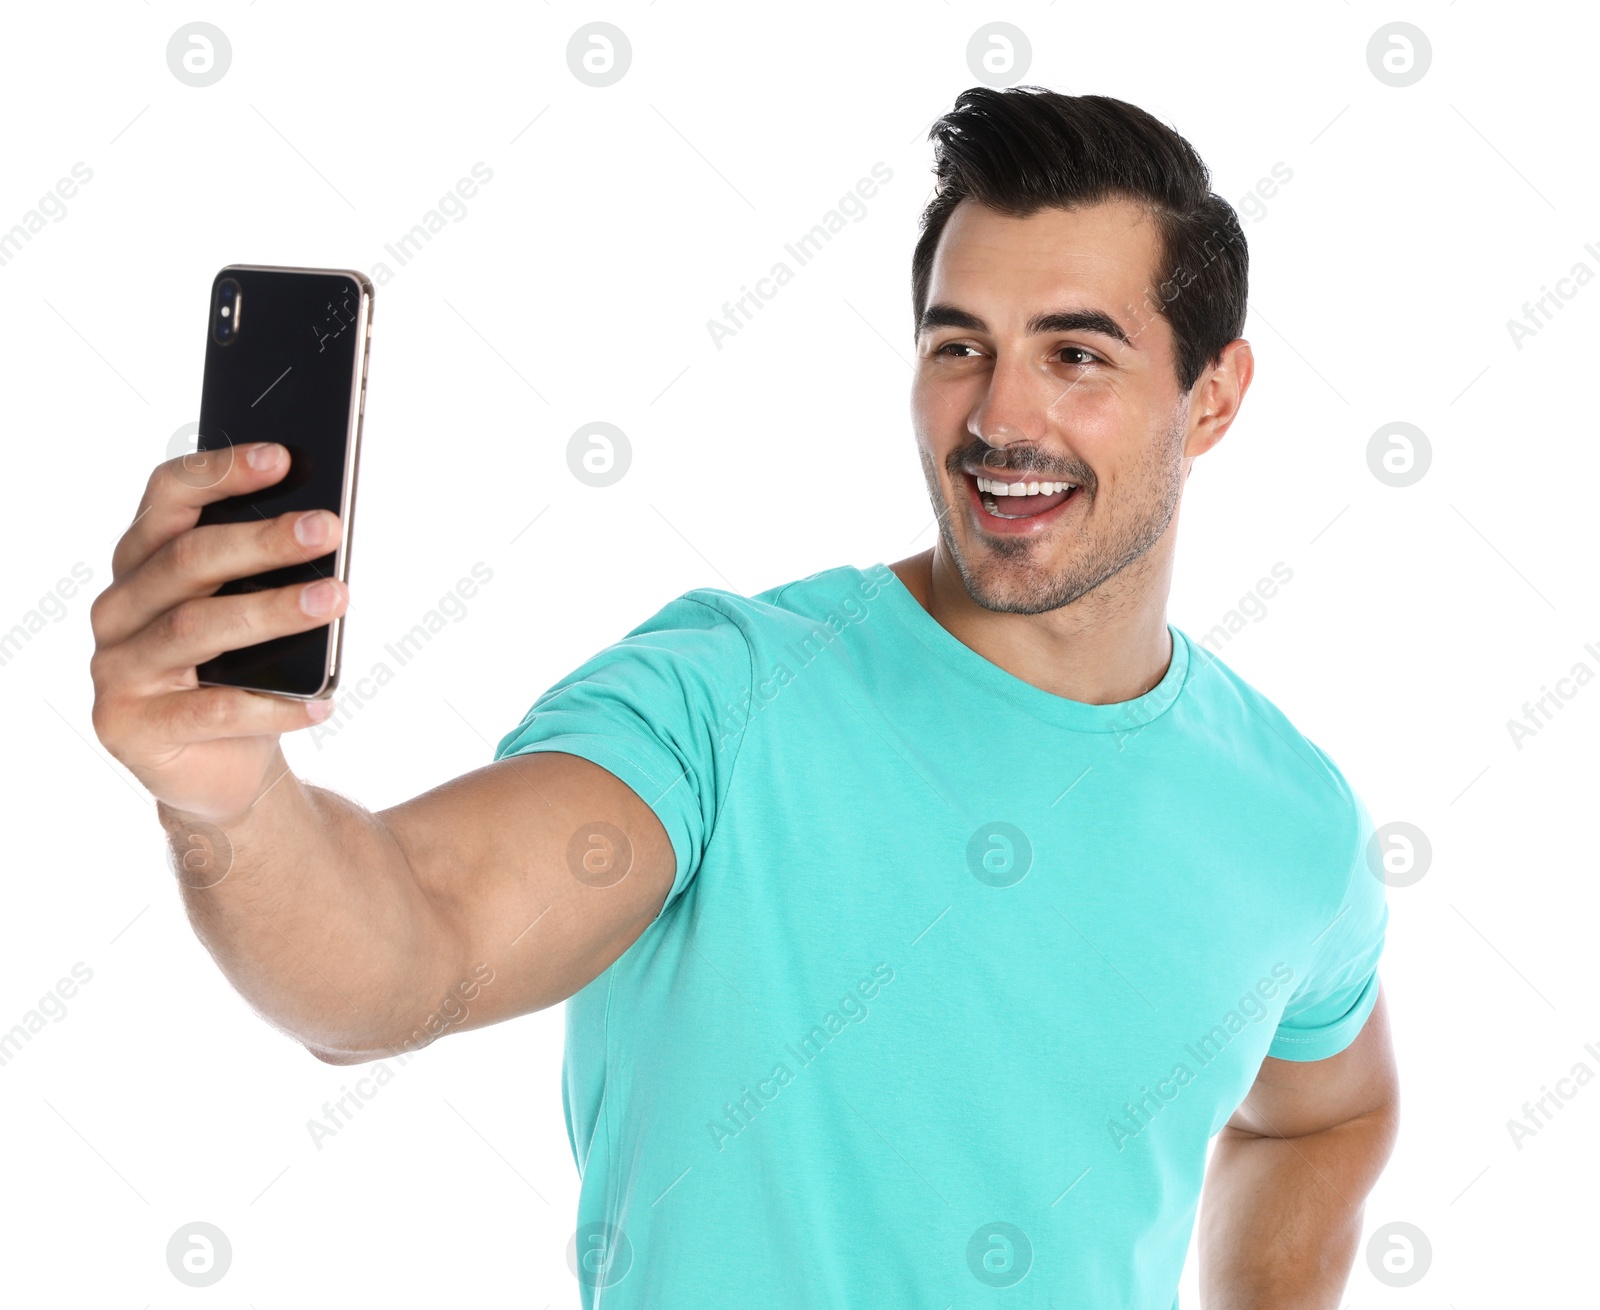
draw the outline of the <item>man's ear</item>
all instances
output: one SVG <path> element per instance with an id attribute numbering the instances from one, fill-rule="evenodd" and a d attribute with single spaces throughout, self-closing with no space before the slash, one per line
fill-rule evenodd
<path id="1" fill-rule="evenodd" d="M 1238 413 L 1253 376 L 1253 353 L 1247 340 L 1239 338 L 1224 347 L 1217 361 L 1197 381 L 1190 398 L 1190 424 L 1184 452 L 1189 458 L 1205 453 L 1221 440 Z"/>

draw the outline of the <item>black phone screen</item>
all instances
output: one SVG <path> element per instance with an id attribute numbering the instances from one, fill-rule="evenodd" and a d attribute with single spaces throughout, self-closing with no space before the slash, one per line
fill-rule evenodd
<path id="1" fill-rule="evenodd" d="M 280 481 L 259 491 L 207 504 L 200 513 L 199 524 L 233 524 L 271 519 L 288 512 L 319 508 L 341 513 L 347 466 L 354 479 L 351 445 L 359 423 L 372 287 L 344 272 L 231 266 L 220 271 L 212 286 L 198 437 L 200 451 L 221 451 L 256 441 L 277 441 L 290 451 L 290 469 Z M 326 693 L 336 673 L 341 626 L 337 622 L 224 653 L 196 667 L 199 681 L 306 697 Z M 238 594 L 340 576 L 349 566 L 336 552 L 221 585 L 215 595 Z M 347 555 L 354 501 L 353 484 L 345 524 Z"/>

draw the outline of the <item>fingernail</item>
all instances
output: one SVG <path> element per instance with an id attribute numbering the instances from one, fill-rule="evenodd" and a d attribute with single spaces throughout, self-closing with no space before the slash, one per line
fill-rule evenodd
<path id="1" fill-rule="evenodd" d="M 324 580 L 309 585 L 301 592 L 300 603 L 302 608 L 308 615 L 319 616 L 328 614 L 335 607 L 338 597 L 338 590 L 332 582 Z"/>
<path id="2" fill-rule="evenodd" d="M 313 722 L 319 722 L 327 718 L 334 709 L 334 703 L 331 698 L 309 701 L 306 706 L 308 715 Z"/>
<path id="3" fill-rule="evenodd" d="M 269 469 L 278 463 L 285 449 L 278 443 L 265 443 L 252 447 L 247 456 L 247 462 L 253 468 L 260 470 Z"/>
<path id="4" fill-rule="evenodd" d="M 310 511 L 300 516 L 296 521 L 294 527 L 294 535 L 301 544 L 307 546 L 321 545 L 328 537 L 330 525 L 330 516 L 324 511 Z"/>

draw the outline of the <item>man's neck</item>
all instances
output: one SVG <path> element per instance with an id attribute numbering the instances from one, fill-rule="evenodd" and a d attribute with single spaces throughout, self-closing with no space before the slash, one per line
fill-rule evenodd
<path id="1" fill-rule="evenodd" d="M 958 572 L 937 548 L 890 565 L 900 580 L 928 613 L 958 640 L 1013 676 L 1054 695 L 1089 704 L 1115 704 L 1138 698 L 1158 684 L 1167 671 L 1172 653 L 1164 602 L 1170 586 L 1171 561 L 1154 550 L 1081 599 L 1058 610 L 1032 615 L 989 611 L 973 600 Z"/>

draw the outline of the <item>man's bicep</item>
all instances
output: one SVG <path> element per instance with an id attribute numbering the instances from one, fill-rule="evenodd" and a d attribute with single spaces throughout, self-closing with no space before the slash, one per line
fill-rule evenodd
<path id="1" fill-rule="evenodd" d="M 744 737 L 754 663 L 735 596 L 706 591 L 679 597 L 550 687 L 495 747 L 495 762 L 386 814 L 448 932 L 452 977 L 492 970 L 496 979 L 480 988 L 463 1027 L 473 1027 L 545 1007 L 572 995 L 600 975 L 685 891 L 704 860 Z"/>
<path id="2" fill-rule="evenodd" d="M 633 788 L 602 766 L 577 755 L 550 750 L 505 757 L 382 813 L 421 888 L 449 931 L 457 996 L 444 1004 L 450 1031 L 477 1027 L 551 1006 L 581 989 L 613 963 L 656 918 L 674 881 L 679 861 L 663 823 Z"/>
<path id="3" fill-rule="evenodd" d="M 1398 1098 L 1398 1079 L 1384 994 L 1378 985 L 1374 1004 L 1356 1037 L 1336 1054 L 1310 1061 L 1266 1057 L 1249 1092 L 1226 1126 L 1263 1137 L 1296 1137 L 1324 1130 L 1394 1106 Z"/>

